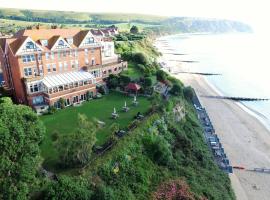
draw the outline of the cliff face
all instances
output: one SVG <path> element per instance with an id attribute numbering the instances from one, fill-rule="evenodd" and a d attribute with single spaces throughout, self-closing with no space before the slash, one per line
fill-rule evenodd
<path id="1" fill-rule="evenodd" d="M 237 21 L 225 20 L 212 19 L 194 18 L 190 18 L 180 17 L 178 18 L 171 18 L 163 22 L 164 25 L 172 29 L 183 32 L 212 32 L 216 33 L 229 32 L 252 32 L 252 28 L 248 25 Z"/>

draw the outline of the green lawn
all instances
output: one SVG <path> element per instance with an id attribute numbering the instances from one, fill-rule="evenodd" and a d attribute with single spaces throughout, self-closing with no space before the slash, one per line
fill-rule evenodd
<path id="1" fill-rule="evenodd" d="M 50 165 L 54 163 L 57 159 L 58 155 L 53 146 L 51 136 L 54 131 L 57 131 L 61 134 L 68 134 L 72 132 L 76 129 L 77 121 L 77 117 L 78 113 L 84 114 L 90 119 L 96 118 L 101 121 L 105 122 L 105 126 L 97 132 L 97 144 L 102 144 L 110 137 L 111 133 L 109 130 L 110 125 L 115 122 L 118 123 L 121 128 L 125 128 L 133 119 L 135 115 L 139 112 L 144 113 L 148 110 L 150 106 L 150 102 L 146 98 L 142 97 L 137 98 L 139 102 L 138 106 L 134 107 L 132 104 L 133 99 L 132 97 L 128 97 L 122 94 L 114 92 L 109 93 L 111 94 L 104 96 L 100 99 L 96 99 L 86 102 L 82 105 L 78 107 L 69 107 L 64 110 L 60 110 L 52 115 L 45 115 L 40 117 L 46 127 L 46 133 L 44 141 L 41 147 L 43 157 L 45 158 L 45 162 Z M 120 117 L 115 120 L 111 119 L 111 115 L 114 107 L 115 107 Z M 126 113 L 121 111 L 125 101 L 130 108 L 130 110 Z"/>

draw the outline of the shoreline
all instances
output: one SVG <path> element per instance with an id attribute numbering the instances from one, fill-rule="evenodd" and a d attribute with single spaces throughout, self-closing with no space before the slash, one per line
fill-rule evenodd
<path id="1" fill-rule="evenodd" d="M 204 77 L 196 75 L 184 74 L 175 75 L 170 73 L 173 76 L 181 80 L 186 85 L 192 86 L 195 90 L 202 104 L 206 109 L 215 128 L 218 136 L 219 136 L 230 161 L 232 166 L 244 166 L 247 170 L 239 170 L 235 169 L 233 174 L 229 175 L 233 189 L 236 195 L 237 199 L 259 199 L 266 200 L 270 195 L 270 174 L 261 173 L 250 171 L 255 168 L 270 168 L 270 133 L 266 126 L 256 117 L 251 112 L 248 108 L 243 108 L 245 105 L 229 100 L 211 99 L 201 97 L 202 95 L 221 94 L 221 92 Z M 180 65 L 169 66 L 178 69 L 186 66 Z M 162 48 L 158 50 L 162 52 Z"/>

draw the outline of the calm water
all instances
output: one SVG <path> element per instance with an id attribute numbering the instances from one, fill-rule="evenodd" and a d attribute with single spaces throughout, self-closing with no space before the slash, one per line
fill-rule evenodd
<path id="1" fill-rule="evenodd" d="M 222 76 L 215 76 L 207 77 L 207 80 L 222 93 L 229 96 L 255 97 L 262 98 L 270 98 L 270 62 L 269 57 L 270 40 L 266 37 L 253 34 L 233 34 L 211 35 L 197 35 L 185 34 L 166 37 L 169 43 L 170 48 L 176 49 L 177 53 L 188 54 L 183 56 L 170 56 L 169 59 L 188 60 L 200 61 L 196 63 L 185 64 L 188 70 L 194 72 L 222 73 Z M 270 127 L 270 104 L 269 100 L 264 102 L 251 102 L 245 103 L 246 106 L 262 114 L 264 122 Z"/>

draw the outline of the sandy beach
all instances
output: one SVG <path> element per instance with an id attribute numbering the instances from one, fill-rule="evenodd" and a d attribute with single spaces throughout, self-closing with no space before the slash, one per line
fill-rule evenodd
<path id="1" fill-rule="evenodd" d="M 212 95 L 217 96 L 218 94 L 208 83 L 203 76 L 198 75 L 184 74 L 175 75 L 171 74 L 182 81 L 186 86 L 190 85 L 194 88 L 202 104 L 206 109 L 210 117 L 217 134 L 219 137 L 230 161 L 232 166 L 241 166 L 245 167 L 245 170 L 240 170 L 234 169 L 233 174 L 230 174 L 230 179 L 237 198 L 240 200 L 270 200 L 270 174 L 251 171 L 255 168 L 270 168 L 270 132 L 261 122 L 242 108 L 233 101 L 203 97 L 206 95 Z M 180 70 L 181 65 L 171 66 L 170 67 L 171 72 Z"/>

